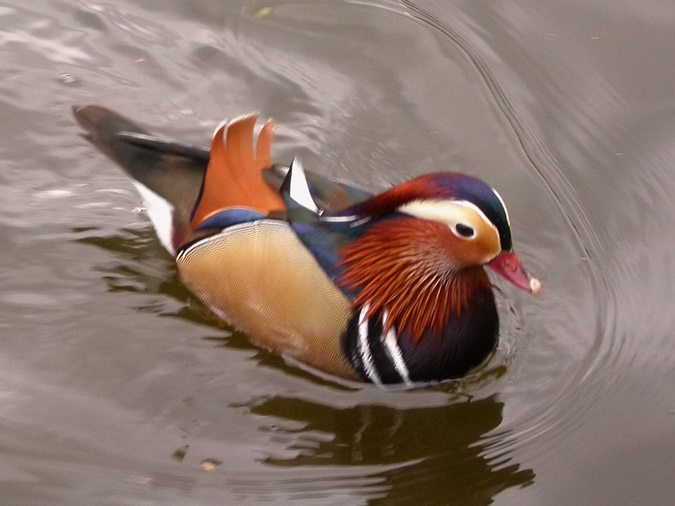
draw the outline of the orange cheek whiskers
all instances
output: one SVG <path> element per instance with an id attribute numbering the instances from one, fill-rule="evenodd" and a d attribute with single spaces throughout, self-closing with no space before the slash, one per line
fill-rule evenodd
<path id="1" fill-rule="evenodd" d="M 489 281 L 483 269 L 479 266 L 456 270 L 449 255 L 445 261 L 440 260 L 439 255 L 444 254 L 443 234 L 449 233 L 443 225 L 411 218 L 401 218 L 377 225 L 343 250 L 340 264 L 345 269 L 338 283 L 342 288 L 359 292 L 353 302 L 354 310 L 369 305 L 366 319 L 386 310 L 389 316 L 384 326 L 383 336 L 395 326 L 399 334 L 405 331 L 416 344 L 427 334 L 442 336 L 451 316 L 459 318 L 477 289 L 482 288 L 489 290 Z"/>

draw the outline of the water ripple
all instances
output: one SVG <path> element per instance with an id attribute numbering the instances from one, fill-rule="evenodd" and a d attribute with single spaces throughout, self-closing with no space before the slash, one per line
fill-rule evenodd
<path id="1" fill-rule="evenodd" d="M 230 502 L 270 500 L 353 503 L 432 502 L 442 497 L 465 503 L 531 503 L 552 493 L 560 504 L 584 503 L 568 495 L 583 488 L 584 478 L 623 469 L 652 480 L 670 469 L 663 434 L 672 434 L 673 324 L 668 304 L 672 297 L 673 141 L 672 67 L 656 59 L 673 31 L 662 6 L 593 7 L 569 0 L 570 8 L 530 2 L 449 4 L 443 1 L 225 2 L 68 3 L 56 0 L 36 8 L 16 1 L 0 7 L 1 109 L 0 235 L 3 239 L 0 397 L 9 453 L 6 480 L 15 497 L 41 502 L 144 502 Z M 69 105 L 100 101 L 181 140 L 202 144 L 221 118 L 256 109 L 280 124 L 276 156 L 284 162 L 299 152 L 309 168 L 376 189 L 431 170 L 460 170 L 480 176 L 498 188 L 510 206 L 515 246 L 529 268 L 544 279 L 542 297 L 528 298 L 495 281 L 503 334 L 499 348 L 485 369 L 467 380 L 404 392 L 341 384 L 315 376 L 247 343 L 246 337 L 218 322 L 186 291 L 143 217 L 134 211 L 139 202 L 122 174 L 77 137 Z M 632 490 L 589 483 L 583 491 L 610 497 L 629 497 Z"/>

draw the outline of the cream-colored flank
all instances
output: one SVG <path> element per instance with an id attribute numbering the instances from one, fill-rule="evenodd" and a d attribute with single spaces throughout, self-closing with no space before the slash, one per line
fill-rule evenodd
<path id="1" fill-rule="evenodd" d="M 195 243 L 179 254 L 176 260 L 183 281 L 189 289 L 218 314 L 248 335 L 255 344 L 281 354 L 286 354 L 317 369 L 348 379 L 357 379 L 355 372 L 347 362 L 341 350 L 341 337 L 347 325 L 351 310 L 350 302 L 328 278 L 312 256 L 301 243 L 287 223 L 273 220 L 262 220 L 233 226 L 220 233 Z"/>

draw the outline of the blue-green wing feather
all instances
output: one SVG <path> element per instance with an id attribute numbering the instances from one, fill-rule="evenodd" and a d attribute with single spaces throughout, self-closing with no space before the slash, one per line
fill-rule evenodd
<path id="1" fill-rule="evenodd" d="M 369 224 L 360 217 L 341 217 L 337 220 L 333 220 L 331 215 L 318 206 L 318 202 L 304 200 L 293 194 L 292 186 L 293 178 L 299 178 L 309 191 L 311 187 L 309 174 L 306 178 L 304 172 L 295 161 L 293 165 L 288 171 L 280 189 L 280 193 L 286 205 L 288 221 L 298 237 L 313 255 L 327 275 L 335 282 L 340 278 L 343 269 L 340 263 L 340 254 L 343 248 L 352 242 L 363 233 Z M 323 184 L 327 184 L 330 180 L 323 178 L 317 178 L 313 174 L 313 182 L 319 181 Z M 307 191 L 307 198 L 314 199 L 315 197 L 311 192 Z M 360 192 L 360 196 L 364 196 L 366 192 Z"/>

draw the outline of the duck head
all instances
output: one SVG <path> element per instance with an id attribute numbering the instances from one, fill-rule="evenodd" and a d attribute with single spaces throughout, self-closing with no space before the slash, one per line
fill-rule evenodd
<path id="1" fill-rule="evenodd" d="M 301 165 L 295 160 L 281 189 L 291 224 L 299 237 L 312 253 L 326 272 L 351 299 L 356 307 L 367 307 L 366 317 L 387 312 L 389 324 L 407 330 L 416 343 L 427 333 L 442 334 L 450 316 L 458 316 L 470 309 L 477 293 L 490 292 L 490 285 L 482 266 L 487 266 L 519 288 L 536 294 L 540 289 L 541 283 L 529 274 L 513 250 L 509 217 L 502 198 L 493 188 L 477 178 L 457 173 L 433 173 L 418 177 L 348 208 L 335 212 L 327 212 L 318 208 L 309 190 Z"/>
<path id="2" fill-rule="evenodd" d="M 486 265 L 520 289 L 534 293 L 540 290 L 542 284 L 525 270 L 521 261 L 513 250 L 509 215 L 503 200 L 497 191 L 478 178 L 458 173 L 434 173 L 421 176 L 395 187 L 358 206 L 361 213 L 371 216 L 382 216 L 394 213 L 399 213 L 441 226 L 433 227 L 436 233 L 432 236 L 427 237 L 427 241 L 436 242 L 446 256 L 447 261 L 455 270 L 480 265 Z M 413 227 L 431 227 L 420 222 L 411 223 Z"/>

